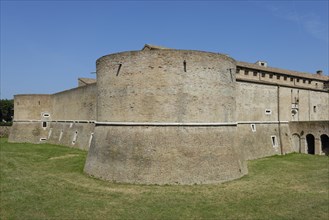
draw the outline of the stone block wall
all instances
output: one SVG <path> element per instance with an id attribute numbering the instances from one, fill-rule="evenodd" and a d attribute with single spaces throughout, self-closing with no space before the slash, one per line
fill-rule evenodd
<path id="1" fill-rule="evenodd" d="M 17 95 L 14 102 L 15 108 L 14 117 L 14 121 L 9 138 L 10 142 L 50 143 L 63 145 L 77 148 L 88 151 L 93 133 L 94 127 L 94 123 L 96 116 L 96 99 L 97 95 L 96 90 L 97 89 L 96 84 L 91 84 L 85 86 L 76 88 L 51 95 Z"/>
<path id="2" fill-rule="evenodd" d="M 151 184 L 199 184 L 218 183 L 238 178 L 247 173 L 247 169 L 245 161 L 241 157 L 241 152 L 236 151 L 234 143 L 236 132 L 236 126 L 220 127 L 202 127 L 138 126 L 96 126 L 95 131 L 95 138 L 88 154 L 84 170 L 89 174 L 96 177 L 117 182 Z"/>
<path id="3" fill-rule="evenodd" d="M 47 142 L 50 143 L 55 144 L 77 148 L 88 151 L 94 134 L 94 127 L 95 127 L 94 123 L 79 123 L 69 122 L 65 123 L 61 122 L 52 122 L 50 125 L 48 132 L 47 138 Z"/>
<path id="4" fill-rule="evenodd" d="M 52 102 L 51 95 L 36 95 L 32 94 L 34 95 L 15 95 L 14 98 L 14 110 L 15 108 L 14 117 L 14 121 L 18 121 L 41 120 L 42 116 L 42 113 L 48 113 L 52 111 Z"/>
<path id="5" fill-rule="evenodd" d="M 229 71 L 235 67 L 234 60 L 224 55 L 195 51 L 159 50 L 152 51 L 137 51 L 114 54 L 102 57 L 97 62 L 98 108 L 97 121 L 140 122 L 205 122 L 235 122 L 235 77 L 234 72 Z"/>
<path id="6" fill-rule="evenodd" d="M 236 128 L 236 87 L 234 71 L 235 61 L 225 55 L 196 51 L 162 50 L 151 50 L 147 51 L 137 51 L 114 54 L 102 57 L 97 62 L 97 85 L 98 89 L 97 116 L 94 139 L 89 151 L 84 172 L 97 177 L 119 182 L 153 184 L 186 184 L 217 183 L 241 177 L 247 172 L 247 168 L 240 152 L 235 150 Z"/>
<path id="7" fill-rule="evenodd" d="M 72 121 L 95 120 L 96 116 L 96 110 L 97 88 L 96 83 L 68 90 L 58 93 L 52 95 L 52 103 L 53 101 L 52 110 L 52 121 L 58 121 L 68 120 Z"/>

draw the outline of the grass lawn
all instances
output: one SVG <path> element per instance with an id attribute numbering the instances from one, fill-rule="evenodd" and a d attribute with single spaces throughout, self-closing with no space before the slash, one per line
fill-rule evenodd
<path id="1" fill-rule="evenodd" d="M 112 183 L 92 178 L 83 173 L 83 168 L 87 153 L 83 151 L 60 146 L 45 144 L 36 145 L 30 144 L 16 144 L 8 143 L 6 139 L 0 139 L 1 146 L 0 165 L 1 202 L 0 207 L 0 219 L 325 219 L 329 219 L 329 157 L 300 154 L 291 154 L 283 156 L 275 156 L 248 162 L 249 174 L 241 179 L 222 184 L 214 185 L 177 186 L 137 185 Z"/>

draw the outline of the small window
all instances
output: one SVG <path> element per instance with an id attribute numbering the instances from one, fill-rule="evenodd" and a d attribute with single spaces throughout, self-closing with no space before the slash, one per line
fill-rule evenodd
<path id="1" fill-rule="evenodd" d="M 258 74 L 255 70 L 253 73 L 253 76 L 257 76 Z"/>
<path id="2" fill-rule="evenodd" d="M 280 75 L 276 75 L 278 76 L 275 78 L 280 79 Z"/>
<path id="3" fill-rule="evenodd" d="M 271 109 L 266 109 L 265 112 L 266 115 L 271 115 L 272 113 Z"/>
<path id="4" fill-rule="evenodd" d="M 298 82 L 301 80 L 299 79 L 295 80 Z"/>
<path id="5" fill-rule="evenodd" d="M 277 138 L 275 135 L 272 135 L 271 138 L 271 142 L 273 147 L 278 147 Z"/>
<path id="6" fill-rule="evenodd" d="M 315 114 L 317 110 L 316 106 L 313 106 L 313 111 Z"/>
<path id="7" fill-rule="evenodd" d="M 284 76 L 284 81 L 288 80 L 287 79 L 287 76 Z"/>
<path id="8" fill-rule="evenodd" d="M 47 128 L 47 122 L 45 121 L 42 122 L 42 127 L 45 128 Z"/>
<path id="9" fill-rule="evenodd" d="M 252 132 L 256 132 L 256 125 L 254 124 L 249 125 L 251 126 L 251 128 Z"/>
<path id="10" fill-rule="evenodd" d="M 78 131 L 75 131 L 72 142 L 73 145 L 76 143 L 78 134 Z"/>
<path id="11" fill-rule="evenodd" d="M 307 80 L 303 79 L 303 83 L 306 83 L 306 81 Z"/>
<path id="12" fill-rule="evenodd" d="M 237 75 L 238 73 L 239 75 L 240 70 L 238 67 L 236 70 Z"/>
<path id="13" fill-rule="evenodd" d="M 273 74 L 271 74 L 270 73 L 269 78 L 273 78 Z"/>
<path id="14" fill-rule="evenodd" d="M 264 77 L 265 77 L 265 73 L 262 73 L 261 76 Z"/>
<path id="15" fill-rule="evenodd" d="M 311 84 L 311 80 L 308 80 L 308 84 Z"/>
<path id="16" fill-rule="evenodd" d="M 247 71 L 246 69 L 244 72 L 244 75 L 248 75 L 249 73 L 248 69 Z"/>
<path id="17" fill-rule="evenodd" d="M 46 138 L 40 138 L 40 142 L 43 142 L 47 140 Z"/>
<path id="18" fill-rule="evenodd" d="M 293 81 L 294 78 L 292 77 L 290 77 L 290 81 Z"/>
<path id="19" fill-rule="evenodd" d="M 42 116 L 45 117 L 50 117 L 50 114 L 48 113 L 42 113 Z"/>

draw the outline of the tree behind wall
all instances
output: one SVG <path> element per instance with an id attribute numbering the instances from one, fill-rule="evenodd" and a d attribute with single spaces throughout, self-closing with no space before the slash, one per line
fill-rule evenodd
<path id="1" fill-rule="evenodd" d="M 11 124 L 12 120 L 13 120 L 14 104 L 13 100 L 4 99 L 0 99 L 0 121 L 1 125 L 4 124 Z"/>

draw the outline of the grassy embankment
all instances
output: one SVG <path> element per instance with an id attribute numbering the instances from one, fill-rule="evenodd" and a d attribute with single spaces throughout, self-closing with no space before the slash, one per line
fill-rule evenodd
<path id="1" fill-rule="evenodd" d="M 6 139 L 1 139 L 0 175 L 1 192 L 0 219 L 129 219 L 328 219 L 329 199 L 328 157 L 297 154 L 270 157 L 249 162 L 249 174 L 241 179 L 217 185 L 173 186 L 153 186 L 110 183 L 89 177 L 82 172 L 86 156 L 86 152 L 59 146 L 44 144 L 37 145 L 29 144 L 9 144 Z"/>

